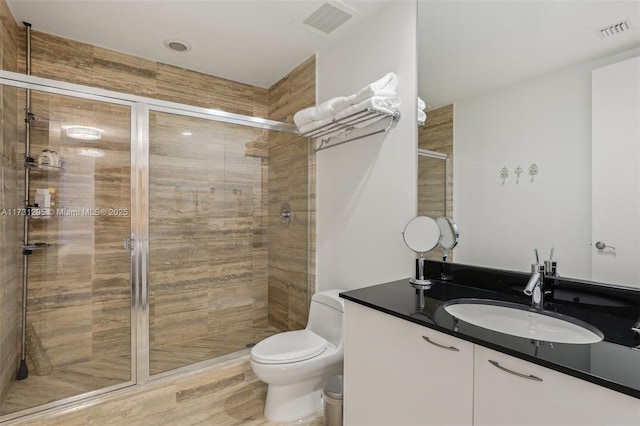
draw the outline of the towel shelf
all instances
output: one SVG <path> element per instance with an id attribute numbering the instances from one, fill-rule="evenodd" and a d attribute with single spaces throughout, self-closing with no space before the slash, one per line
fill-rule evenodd
<path id="1" fill-rule="evenodd" d="M 400 112 L 389 113 L 371 109 L 367 109 L 355 113 L 339 120 L 335 120 L 325 125 L 300 135 L 304 137 L 316 139 L 320 139 L 321 143 L 316 152 L 379 133 L 386 132 L 393 128 L 400 118 Z M 357 128 L 357 125 L 376 119 L 376 118 L 383 119 L 388 118 L 388 123 L 386 127 L 378 130 L 337 141 L 332 143 L 331 139 L 343 133 L 348 133 Z M 372 125 L 379 122 L 376 120 Z"/>

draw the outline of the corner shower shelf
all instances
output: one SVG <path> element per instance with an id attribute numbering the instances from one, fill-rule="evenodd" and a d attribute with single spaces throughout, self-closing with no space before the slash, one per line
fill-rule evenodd
<path id="1" fill-rule="evenodd" d="M 321 143 L 316 152 L 356 140 L 384 132 L 388 131 L 396 125 L 400 118 L 400 112 L 389 113 L 371 109 L 367 109 L 350 115 L 342 119 L 333 121 L 316 129 L 301 134 L 301 136 L 316 139 L 320 139 Z M 385 119 L 389 120 L 385 128 L 364 134 L 359 135 L 331 143 L 331 139 L 335 137 L 337 132 L 347 134 L 357 128 L 356 125 L 364 123 L 376 119 Z M 379 123 L 377 120 L 371 124 Z"/>

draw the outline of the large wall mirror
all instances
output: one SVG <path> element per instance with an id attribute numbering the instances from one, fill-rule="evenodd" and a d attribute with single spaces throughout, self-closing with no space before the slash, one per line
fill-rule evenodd
<path id="1" fill-rule="evenodd" d="M 534 248 L 539 249 L 541 261 L 547 259 L 553 246 L 560 276 L 640 288 L 640 1 L 442 1 L 418 0 L 418 38 L 419 96 L 427 103 L 427 122 L 419 130 L 419 175 L 428 181 L 418 183 L 419 214 L 428 214 L 430 186 L 434 186 L 448 202 L 438 208 L 456 221 L 462 236 L 453 254 L 454 262 L 527 272 L 534 259 Z M 438 154 L 445 159 L 438 164 Z"/>

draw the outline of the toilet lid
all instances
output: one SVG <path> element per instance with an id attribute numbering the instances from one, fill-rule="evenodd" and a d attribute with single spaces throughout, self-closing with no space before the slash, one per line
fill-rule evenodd
<path id="1" fill-rule="evenodd" d="M 257 362 L 267 364 L 277 364 L 301 361 L 312 358 L 320 354 L 326 350 L 328 343 L 325 339 L 310 331 L 306 330 L 301 330 L 297 331 L 292 331 L 276 334 L 260 342 L 251 349 L 251 357 Z"/>

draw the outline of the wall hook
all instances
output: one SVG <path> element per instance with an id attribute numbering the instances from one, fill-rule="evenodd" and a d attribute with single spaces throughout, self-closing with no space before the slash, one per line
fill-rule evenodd
<path id="1" fill-rule="evenodd" d="M 534 163 L 533 162 L 529 168 L 529 175 L 531 176 L 531 180 L 532 184 L 534 182 L 534 178 L 539 172 L 538 166 Z"/>
<path id="2" fill-rule="evenodd" d="M 505 167 L 503 167 L 500 172 L 500 176 L 502 179 L 502 183 L 504 186 L 506 178 L 510 175 L 509 174 L 508 169 Z"/>
<path id="3" fill-rule="evenodd" d="M 523 173 L 523 169 L 518 165 L 514 171 L 517 177 L 516 182 L 517 185 L 519 182 L 520 175 Z"/>

